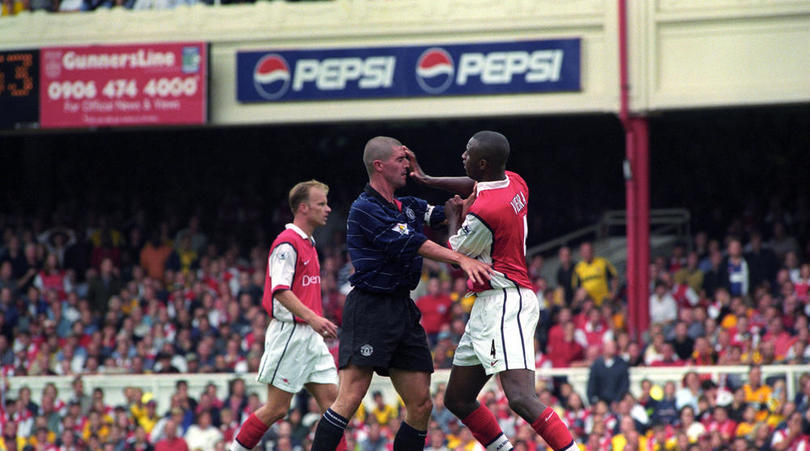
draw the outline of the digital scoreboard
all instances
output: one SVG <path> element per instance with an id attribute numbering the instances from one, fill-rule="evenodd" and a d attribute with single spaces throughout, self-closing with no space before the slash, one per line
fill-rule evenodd
<path id="1" fill-rule="evenodd" d="M 39 121 L 39 103 L 40 98 L 39 79 L 39 50 L 0 51 L 0 130 L 36 127 Z"/>

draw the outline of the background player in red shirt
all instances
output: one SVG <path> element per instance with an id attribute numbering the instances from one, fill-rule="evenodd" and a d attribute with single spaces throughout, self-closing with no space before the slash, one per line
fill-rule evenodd
<path id="1" fill-rule="evenodd" d="M 540 401 L 535 391 L 534 335 L 539 315 L 539 306 L 527 271 L 525 241 L 528 228 L 526 220 L 529 192 L 526 183 L 518 174 L 504 170 L 510 151 L 508 141 L 501 133 L 481 130 L 470 139 L 461 157 L 468 177 L 429 177 L 421 170 L 412 151 L 408 151 L 412 170 L 411 177 L 429 186 L 441 188 L 466 196 L 460 219 L 447 217 L 451 245 L 454 250 L 492 265 L 493 271 L 491 279 L 483 283 L 467 283 L 477 297 L 463 336 L 456 351 L 445 397 L 446 407 L 471 430 L 476 439 L 490 451 L 505 451 L 513 448 L 502 432 L 492 412 L 476 400 L 477 396 L 492 374 L 498 374 L 510 407 L 533 427 L 553 450 L 578 450 L 571 434 L 555 412 Z"/>
<path id="2" fill-rule="evenodd" d="M 268 383 L 268 401 L 249 416 L 232 443 L 231 451 L 252 450 L 270 426 L 287 415 L 293 395 L 304 387 L 313 395 L 323 411 L 337 398 L 337 372 L 333 358 L 323 339 L 337 336 L 337 326 L 322 316 L 320 266 L 312 235 L 315 229 L 326 224 L 330 209 L 327 203 L 328 186 L 315 180 L 295 184 L 289 194 L 289 203 L 295 218 L 273 242 L 268 262 L 263 299 L 263 305 L 272 318 L 266 332 L 264 352 L 258 374 L 258 381 Z M 345 438 L 337 449 L 345 449 Z"/>

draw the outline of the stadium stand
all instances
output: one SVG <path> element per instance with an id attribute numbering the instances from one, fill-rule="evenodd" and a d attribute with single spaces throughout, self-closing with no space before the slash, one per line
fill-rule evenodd
<path id="1" fill-rule="evenodd" d="M 3 375 L 2 449 L 48 449 L 79 442 L 84 449 L 151 449 L 163 440 L 175 440 L 172 431 L 199 449 L 223 449 L 244 417 L 264 399 L 264 389 L 252 380 L 262 352 L 262 337 L 268 318 L 259 305 L 267 251 L 264 232 L 255 232 L 239 242 L 232 231 L 248 229 L 257 214 L 248 204 L 240 207 L 224 200 L 214 215 L 147 217 L 141 209 L 119 210 L 113 214 L 90 211 L 82 221 L 68 208 L 43 216 L 14 213 L 0 215 L 0 361 Z M 542 260 L 531 263 L 537 289 L 545 306 L 537 334 L 538 394 L 558 410 L 586 449 L 622 449 L 628 441 L 650 449 L 686 449 L 688 443 L 741 447 L 807 443 L 810 422 L 810 265 L 806 237 L 792 238 L 791 232 L 806 230 L 807 213 L 772 208 L 760 224 L 733 220 L 719 234 L 698 232 L 666 255 L 657 255 L 650 266 L 653 283 L 650 309 L 656 316 L 648 335 L 636 342 L 626 332 L 626 304 L 621 290 L 597 307 L 584 289 L 573 286 L 570 301 L 559 283 L 542 278 Z M 413 294 L 430 319 L 436 368 L 447 368 L 472 301 L 459 281 L 459 272 L 440 264 L 426 264 L 422 285 Z M 399 423 L 400 407 L 395 397 L 384 391 L 387 407 L 367 403 L 352 421 L 350 444 L 367 450 L 389 445 Z M 342 250 L 341 233 L 321 246 L 325 312 L 338 325 L 351 267 Z M 290 420 L 276 425 L 261 444 L 267 449 L 306 448 L 319 410 L 303 394 L 296 399 Z M 441 407 L 445 371 L 434 376 L 435 412 L 428 443 L 433 449 L 480 449 L 467 431 Z M 626 393 L 614 393 L 609 400 L 589 396 L 588 381 L 613 357 L 601 354 L 606 341 L 630 367 Z M 519 449 L 544 449 L 530 428 L 508 410 L 494 382 L 481 400 L 497 413 L 501 425 Z M 288 214 L 282 203 L 272 212 L 272 227 L 281 228 Z M 674 307 L 674 317 L 663 315 L 651 306 L 663 301 Z M 567 358 L 560 359 L 557 350 L 565 350 Z"/>

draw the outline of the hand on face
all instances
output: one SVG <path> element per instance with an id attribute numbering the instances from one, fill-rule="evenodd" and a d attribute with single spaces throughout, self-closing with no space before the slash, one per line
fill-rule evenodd
<path id="1" fill-rule="evenodd" d="M 410 168 L 410 172 L 409 174 L 412 179 L 421 184 L 425 184 L 428 177 L 422 169 L 417 160 L 415 153 L 411 150 L 406 147 L 407 146 L 402 146 L 403 150 L 405 150 L 409 162 Z"/>

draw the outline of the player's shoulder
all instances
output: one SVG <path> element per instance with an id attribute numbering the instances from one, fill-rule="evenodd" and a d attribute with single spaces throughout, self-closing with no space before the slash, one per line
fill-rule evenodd
<path id="1" fill-rule="evenodd" d="M 526 183 L 524 179 L 517 173 L 513 171 L 507 171 L 509 170 L 505 171 L 506 176 L 512 181 L 525 185 Z"/>
<path id="2" fill-rule="evenodd" d="M 351 208 L 355 208 L 358 207 L 365 205 L 371 202 L 371 196 L 369 196 L 364 192 L 362 192 L 352 203 Z"/>
<path id="3" fill-rule="evenodd" d="M 399 197 L 397 198 L 402 205 L 402 211 L 412 220 L 417 216 L 421 216 L 428 207 L 428 202 L 425 200 L 417 197 L 411 196 L 405 196 L 403 197 Z"/>
<path id="4" fill-rule="evenodd" d="M 484 218 L 489 217 L 496 216 L 511 208 L 509 202 L 514 195 L 512 191 L 505 189 L 509 185 L 504 185 L 496 189 L 489 189 L 479 190 L 475 201 L 468 211 Z"/>
<path id="5" fill-rule="evenodd" d="M 278 234 L 275 241 L 293 241 L 301 237 L 294 229 L 290 228 L 286 228 Z"/>
<path id="6" fill-rule="evenodd" d="M 504 200 L 503 196 L 496 192 L 491 190 L 486 190 L 480 192 L 477 196 L 475 202 L 470 206 L 469 213 L 477 217 L 485 223 L 491 223 L 495 221 L 497 217 L 505 212 L 505 207 L 508 207 L 508 201 Z"/>
<path id="7" fill-rule="evenodd" d="M 355 213 L 359 210 L 367 213 L 371 213 L 376 211 L 382 209 L 382 207 L 376 199 L 370 196 L 363 192 L 357 197 L 350 207 L 350 214 Z"/>
<path id="8" fill-rule="evenodd" d="M 413 196 L 402 196 L 397 198 L 403 205 L 418 206 L 426 205 L 427 201 L 423 199 Z"/>
<path id="9" fill-rule="evenodd" d="M 293 237 L 279 235 L 279 237 L 274 241 L 270 250 L 270 258 L 274 256 L 281 261 L 287 260 L 288 255 L 296 259 L 299 252 L 299 247 Z"/>
<path id="10" fill-rule="evenodd" d="M 294 230 L 289 227 L 278 234 L 272 244 L 271 248 L 271 252 L 276 248 L 280 246 L 286 245 L 291 247 L 296 248 L 299 243 L 303 241 L 300 235 Z"/>
<path id="11" fill-rule="evenodd" d="M 511 183 L 512 183 L 524 190 L 528 195 L 528 186 L 526 182 L 518 173 L 510 171 L 505 171 L 505 172 Z"/>

